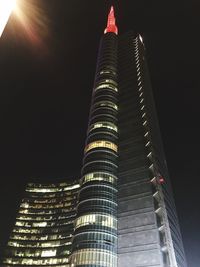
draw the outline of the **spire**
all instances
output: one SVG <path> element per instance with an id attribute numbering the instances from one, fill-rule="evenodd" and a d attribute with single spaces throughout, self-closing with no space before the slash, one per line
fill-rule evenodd
<path id="1" fill-rule="evenodd" d="M 110 12 L 108 16 L 108 20 L 106 29 L 105 29 L 104 33 L 112 32 L 116 34 L 118 34 L 118 29 L 115 23 L 115 19 L 114 8 L 115 7 L 111 6 Z"/>

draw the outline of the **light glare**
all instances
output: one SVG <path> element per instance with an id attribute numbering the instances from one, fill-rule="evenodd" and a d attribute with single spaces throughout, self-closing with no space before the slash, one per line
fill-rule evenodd
<path id="1" fill-rule="evenodd" d="M 16 5 L 16 0 L 0 0 L 0 38 L 2 34 L 7 23 L 11 13 L 14 9 Z"/>

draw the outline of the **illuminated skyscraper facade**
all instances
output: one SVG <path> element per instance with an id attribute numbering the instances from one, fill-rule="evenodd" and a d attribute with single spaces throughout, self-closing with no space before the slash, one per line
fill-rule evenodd
<path id="1" fill-rule="evenodd" d="M 73 233 L 73 225 L 76 214 L 77 197 L 79 188 L 79 183 L 75 182 L 70 183 L 48 184 L 28 184 L 25 191 L 25 196 L 20 206 L 14 227 L 10 236 L 4 257 L 1 263 L 1 267 L 26 266 L 44 266 L 65 267 L 69 266 L 69 257 L 71 253 L 71 248 Z"/>
<path id="2" fill-rule="evenodd" d="M 181 236 L 173 198 L 155 110 L 151 87 L 145 57 L 145 49 L 141 36 L 133 32 L 119 35 L 115 21 L 114 10 L 111 8 L 106 29 L 100 43 L 99 54 L 93 92 L 83 165 L 80 191 L 72 250 L 71 262 L 72 266 L 87 267 L 99 266 L 110 267 L 186 267 L 185 259 Z"/>
<path id="3" fill-rule="evenodd" d="M 117 185 L 118 163 L 118 124 L 117 120 L 118 114 L 118 93 L 117 70 L 117 35 L 114 33 L 106 33 L 101 42 L 95 81 L 94 86 L 89 125 L 85 149 L 84 154 L 84 158 L 82 172 L 82 183 L 79 198 L 79 202 L 77 210 L 78 216 L 75 225 L 75 229 L 73 247 L 73 252 L 71 260 L 75 266 L 117 266 Z M 117 32 L 117 28 L 113 22 L 114 18 L 112 9 L 109 23 L 112 25 L 111 30 Z"/>

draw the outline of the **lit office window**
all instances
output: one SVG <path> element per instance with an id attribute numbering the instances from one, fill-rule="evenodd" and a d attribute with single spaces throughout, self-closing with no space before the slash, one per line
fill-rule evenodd
<path id="1" fill-rule="evenodd" d="M 59 208 L 66 207 L 70 207 L 70 209 L 72 208 L 72 204 L 74 203 L 71 202 L 63 202 L 65 203 L 50 204 L 29 204 L 29 208 L 36 209 L 48 209 Z M 22 208 L 22 205 L 21 206 Z"/>
<path id="2" fill-rule="evenodd" d="M 104 70 L 100 72 L 100 75 L 106 74 L 110 74 L 115 76 L 116 74 L 117 73 L 111 70 Z"/>
<path id="3" fill-rule="evenodd" d="M 52 192 L 57 192 L 62 191 L 62 188 L 26 188 L 26 191 L 29 192 L 45 193 Z"/>
<path id="4" fill-rule="evenodd" d="M 42 257 L 52 257 L 56 256 L 57 250 L 44 250 L 46 251 L 42 251 L 41 256 Z"/>
<path id="5" fill-rule="evenodd" d="M 82 182 L 82 183 L 86 183 L 92 181 L 105 181 L 110 183 L 115 184 L 117 180 L 117 177 L 108 173 L 100 172 L 95 172 L 87 174 L 83 177 Z"/>
<path id="6" fill-rule="evenodd" d="M 96 122 L 96 123 L 91 125 L 89 131 L 91 131 L 98 128 L 106 128 L 112 130 L 116 132 L 118 132 L 118 129 L 116 125 L 112 123 L 108 122 Z"/>
<path id="7" fill-rule="evenodd" d="M 112 91 L 118 92 L 118 88 L 115 86 L 111 84 L 102 84 L 98 86 L 94 89 L 96 91 L 100 89 L 105 89 L 103 88 L 114 90 Z"/>
<path id="8" fill-rule="evenodd" d="M 69 191 L 76 189 L 77 189 L 81 186 L 78 184 L 74 184 L 76 185 L 64 187 L 63 190 L 64 191 L 68 191 L 71 190 Z"/>
<path id="9" fill-rule="evenodd" d="M 29 203 L 24 202 L 24 203 L 21 204 L 20 207 L 27 208 L 29 208 Z"/>
<path id="10" fill-rule="evenodd" d="M 24 214 L 35 215 L 39 216 L 37 215 L 44 215 L 55 214 L 58 212 L 55 210 L 47 210 L 49 209 L 41 210 L 36 210 L 38 209 L 30 210 L 26 210 L 20 209 L 19 212 L 19 214 Z M 72 205 L 71 207 L 62 209 L 60 209 L 60 212 L 68 212 L 74 209 L 73 207 L 72 209 Z"/>
<path id="11" fill-rule="evenodd" d="M 60 247 L 64 246 L 71 245 L 71 241 L 68 241 L 64 242 L 60 240 L 58 241 L 41 242 L 31 242 L 33 240 L 29 240 L 30 242 L 22 242 L 18 241 L 14 242 L 15 241 L 10 241 L 8 242 L 8 246 L 12 247 L 31 248 L 49 248 Z"/>
<path id="12" fill-rule="evenodd" d="M 56 192 L 68 191 L 70 190 L 77 189 L 79 186 L 79 184 L 69 185 L 67 187 L 67 183 L 65 187 L 53 188 L 33 188 L 35 187 L 29 188 L 27 186 L 26 191 L 29 192 L 43 193 Z"/>
<path id="13" fill-rule="evenodd" d="M 24 222 L 18 221 L 14 224 L 17 226 L 21 226 L 29 228 L 34 227 L 42 227 L 40 228 L 49 227 L 58 226 L 67 225 L 73 222 L 74 221 L 67 220 L 67 221 L 51 222 L 38 222 L 40 223 Z M 36 229 L 31 229 L 34 230 Z"/>
<path id="14" fill-rule="evenodd" d="M 88 265 L 90 266 L 92 265 L 97 266 L 112 267 L 116 267 L 117 265 L 117 256 L 111 252 L 105 250 L 95 249 L 80 249 L 80 250 L 74 253 L 73 254 L 71 258 L 71 262 L 75 264 L 74 266 L 84 265 Z"/>
<path id="15" fill-rule="evenodd" d="M 37 223 L 33 223 L 32 226 L 35 227 L 46 227 L 47 226 L 47 222 L 39 222 Z"/>
<path id="16" fill-rule="evenodd" d="M 108 148 L 116 152 L 118 151 L 118 149 L 117 145 L 116 145 L 113 143 L 108 141 L 100 140 L 98 141 L 96 141 L 88 144 L 85 149 L 85 153 L 92 149 L 97 148 Z"/>
<path id="17" fill-rule="evenodd" d="M 81 216 L 75 221 L 75 228 L 77 228 L 88 225 L 96 225 L 108 227 L 115 229 L 117 229 L 117 219 L 110 215 L 99 214 L 95 213 L 94 214 L 90 214 Z"/>
<path id="18" fill-rule="evenodd" d="M 60 264 L 68 263 L 69 262 L 68 258 L 63 258 L 59 259 L 54 258 L 40 259 L 33 259 L 25 258 L 21 259 L 13 258 L 6 258 L 3 262 L 5 263 L 3 264 L 7 264 L 18 265 L 35 265 L 39 266 Z"/>
<path id="19" fill-rule="evenodd" d="M 114 103 L 110 101 L 102 101 L 95 103 L 95 105 L 94 106 L 98 108 L 99 107 L 108 107 L 112 108 L 116 110 L 118 110 L 118 106 Z"/>
<path id="20" fill-rule="evenodd" d="M 51 240 L 64 239 L 71 238 L 71 235 L 66 233 L 67 234 L 63 234 L 49 235 L 51 234 L 40 236 L 42 235 L 20 235 L 12 234 L 10 237 L 10 239 L 19 240 L 25 240 L 38 241 L 36 240 L 41 241 Z"/>
<path id="21" fill-rule="evenodd" d="M 113 84 L 117 86 L 117 82 L 112 79 L 103 79 L 98 83 L 101 84 Z"/>

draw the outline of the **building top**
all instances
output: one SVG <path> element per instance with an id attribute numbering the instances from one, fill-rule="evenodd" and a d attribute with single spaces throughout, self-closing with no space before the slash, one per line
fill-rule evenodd
<path id="1" fill-rule="evenodd" d="M 105 34 L 109 32 L 114 32 L 112 33 L 118 34 L 118 29 L 116 25 L 116 21 L 114 12 L 114 8 L 115 7 L 111 6 L 110 12 L 108 16 L 107 26 L 104 32 Z"/>

